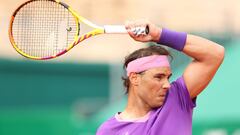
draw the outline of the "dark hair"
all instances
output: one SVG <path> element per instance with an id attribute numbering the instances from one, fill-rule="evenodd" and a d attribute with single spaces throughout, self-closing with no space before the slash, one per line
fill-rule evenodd
<path id="1" fill-rule="evenodd" d="M 172 60 L 172 57 L 168 50 L 167 50 L 164 48 L 158 45 L 153 45 L 143 48 L 139 49 L 135 51 L 129 55 L 125 57 L 125 59 L 123 67 L 125 70 L 127 67 L 128 63 L 136 59 L 143 57 L 154 55 L 166 55 L 171 57 Z M 128 94 L 129 91 L 130 81 L 128 77 L 129 76 L 123 76 L 122 78 L 123 82 L 124 87 L 125 85 L 126 90 L 126 94 Z"/>

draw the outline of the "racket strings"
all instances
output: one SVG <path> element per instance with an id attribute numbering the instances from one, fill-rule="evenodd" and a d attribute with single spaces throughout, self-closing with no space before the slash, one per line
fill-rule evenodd
<path id="1" fill-rule="evenodd" d="M 13 37 L 16 44 L 17 48 L 28 55 L 36 57 L 47 57 L 54 56 L 60 53 L 66 49 L 73 42 L 77 32 L 77 27 L 75 19 L 73 15 L 62 5 L 52 1 L 46 0 L 37 0 L 29 3 L 23 6 L 18 12 L 15 17 L 12 28 Z"/>

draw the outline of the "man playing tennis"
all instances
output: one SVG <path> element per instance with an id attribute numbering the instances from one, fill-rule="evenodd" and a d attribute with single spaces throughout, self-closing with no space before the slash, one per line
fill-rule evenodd
<path id="1" fill-rule="evenodd" d="M 143 20 L 126 23 L 126 29 L 128 30 L 129 34 L 134 40 L 144 42 L 153 42 L 173 48 L 184 53 L 194 59 L 186 68 L 182 75 L 176 80 L 170 83 L 169 79 L 172 73 L 168 60 L 169 52 L 160 46 L 152 46 L 140 49 L 127 56 L 124 64 L 127 72 L 127 76 L 124 80 L 128 95 L 128 102 L 125 109 L 114 116 L 102 124 L 97 131 L 97 135 L 192 135 L 192 114 L 197 95 L 200 94 L 212 79 L 224 58 L 224 48 L 216 43 L 200 37 L 181 32 L 174 31 L 164 28 L 160 28 L 149 22 L 144 20 Z M 138 34 L 132 29 L 149 26 L 149 32 L 147 35 L 143 34 Z"/>

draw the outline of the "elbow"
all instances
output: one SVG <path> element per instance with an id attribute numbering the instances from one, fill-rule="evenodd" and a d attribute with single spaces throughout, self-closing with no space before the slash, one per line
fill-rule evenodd
<path id="1" fill-rule="evenodd" d="M 220 61 L 220 65 L 224 59 L 225 53 L 225 48 L 223 46 L 219 45 L 216 51 L 216 55 L 215 53 L 216 59 L 219 63 Z"/>

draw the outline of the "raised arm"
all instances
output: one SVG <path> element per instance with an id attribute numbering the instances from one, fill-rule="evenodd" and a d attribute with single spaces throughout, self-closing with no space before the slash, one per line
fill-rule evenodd
<path id="1" fill-rule="evenodd" d="M 183 52 L 189 56 L 193 58 L 193 61 L 188 65 L 183 74 L 183 76 L 190 94 L 191 98 L 193 98 L 197 96 L 209 83 L 211 81 L 222 62 L 224 57 L 224 47 L 218 44 L 203 38 L 196 36 L 187 34 L 187 38 L 186 43 L 183 49 Z"/>
<path id="2" fill-rule="evenodd" d="M 130 35 L 134 40 L 143 42 L 147 42 L 151 41 L 161 43 L 166 43 L 165 45 L 181 51 L 192 58 L 193 58 L 192 62 L 187 66 L 183 74 L 184 79 L 191 97 L 192 98 L 196 97 L 200 93 L 202 92 L 212 79 L 222 62 L 224 58 L 224 47 L 218 44 L 204 38 L 197 36 L 188 34 L 173 32 L 169 34 L 163 34 L 163 29 L 158 27 L 150 22 L 145 20 L 140 20 L 132 22 L 127 22 L 126 27 Z M 136 27 L 145 27 L 148 25 L 149 27 L 149 35 L 136 35 L 130 30 Z M 163 38 L 165 38 L 163 42 L 162 42 Z"/>

